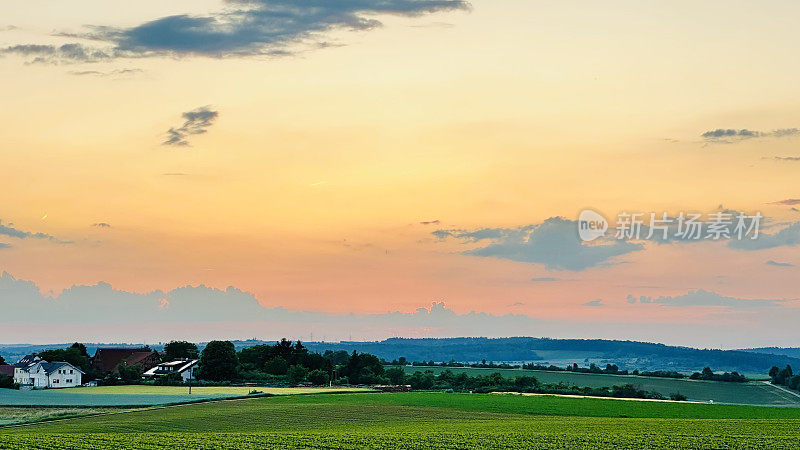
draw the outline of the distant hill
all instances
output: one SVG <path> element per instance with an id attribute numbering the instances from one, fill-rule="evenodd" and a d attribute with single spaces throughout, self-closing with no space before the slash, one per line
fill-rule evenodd
<path id="1" fill-rule="evenodd" d="M 345 350 L 371 353 L 389 361 L 404 356 L 409 361 L 431 361 L 440 362 L 454 360 L 460 362 L 535 362 L 540 364 L 564 366 L 574 363 L 584 366 L 593 363 L 603 366 L 608 363 L 617 364 L 621 369 L 658 370 L 672 370 L 686 372 L 698 371 L 709 365 L 713 370 L 735 371 L 748 374 L 766 374 L 772 366 L 783 367 L 789 365 L 800 370 L 800 348 L 760 348 L 736 350 L 701 349 L 635 341 L 536 338 L 530 337 L 500 338 L 467 338 L 417 339 L 394 338 L 381 341 L 359 342 L 310 342 L 304 343 L 311 351 L 318 352 Z M 66 348 L 70 343 L 42 345 L 0 345 L 0 353 L 8 362 L 14 362 L 26 354 L 54 348 Z M 112 344 L 86 343 L 87 349 L 91 356 L 98 347 L 140 347 L 141 343 Z M 260 344 L 273 344 L 275 341 L 247 340 L 233 342 L 237 350 Z M 162 350 L 164 345 L 149 345 L 153 350 Z M 201 349 L 205 343 L 198 343 Z"/>
<path id="2" fill-rule="evenodd" d="M 734 350 L 699 349 L 633 341 L 533 338 L 529 337 L 511 338 L 474 338 L 410 339 L 396 338 L 372 342 L 310 343 L 306 344 L 312 351 L 341 350 L 367 352 L 389 360 L 404 356 L 410 361 L 448 361 L 452 359 L 461 362 L 475 362 L 483 360 L 498 362 L 535 362 L 562 365 L 573 363 L 614 363 L 625 369 L 696 371 L 708 365 L 715 370 L 735 371 L 754 374 L 766 374 L 773 365 L 784 366 L 788 364 L 800 368 L 800 357 Z"/>
<path id="3" fill-rule="evenodd" d="M 741 351 L 749 352 L 766 354 L 783 355 L 788 356 L 794 358 L 800 358 L 800 347 L 789 347 L 785 348 L 781 347 L 764 347 L 760 348 L 753 348 L 741 349 Z"/>

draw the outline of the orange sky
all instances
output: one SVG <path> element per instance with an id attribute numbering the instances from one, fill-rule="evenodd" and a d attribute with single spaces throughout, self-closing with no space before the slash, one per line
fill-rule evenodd
<path id="1" fill-rule="evenodd" d="M 0 7 L 0 94 L 1 224 L 14 230 L 51 235 L 51 239 L 0 234 L 0 269 L 37 285 L 46 296 L 74 285 L 108 282 L 117 289 L 143 293 L 186 285 L 233 286 L 252 293 L 266 307 L 341 313 L 409 312 L 441 299 L 455 312 L 517 313 L 552 320 L 713 323 L 717 314 L 733 314 L 735 307 L 631 305 L 626 296 L 678 297 L 699 289 L 736 299 L 782 300 L 787 314 L 796 316 L 798 241 L 789 231 L 778 244 L 761 250 L 734 250 L 723 243 L 655 244 L 576 270 L 556 270 L 543 263 L 464 254 L 496 242 L 435 238 L 433 231 L 536 226 L 552 216 L 575 220 L 582 209 L 592 208 L 613 221 L 619 211 L 713 211 L 719 207 L 768 215 L 773 235 L 800 218 L 791 206 L 771 203 L 800 197 L 797 182 L 798 133 L 774 133 L 799 127 L 798 59 L 789 57 L 799 44 L 793 21 L 800 6 L 787 0 L 758 4 L 677 1 L 668 6 L 621 0 L 601 5 L 513 0 L 469 2 L 471 7 L 401 14 L 355 11 L 357 16 L 381 21 L 382 26 L 355 31 L 335 25 L 276 43 L 253 42 L 234 51 L 141 50 L 97 61 L 71 59 L 9 49 L 19 45 L 79 45 L 123 49 L 125 42 L 74 37 L 96 25 L 134 31 L 143 23 L 177 14 L 218 17 L 233 6 L 210 0 L 202 2 L 141 2 L 121 10 L 90 0 L 73 9 L 38 1 Z M 201 134 L 188 134 L 188 146 L 163 145 L 168 129 L 182 127 L 185 112 L 204 107 L 218 114 Z M 707 139 L 701 133 L 717 129 L 756 130 L 760 135 Z M 284 55 L 250 54 L 253 45 L 286 50 Z M 585 306 L 601 298 L 602 307 Z"/>

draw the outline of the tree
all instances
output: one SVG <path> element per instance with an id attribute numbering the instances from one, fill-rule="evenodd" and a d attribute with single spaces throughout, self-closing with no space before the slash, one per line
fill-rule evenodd
<path id="1" fill-rule="evenodd" d="M 90 359 L 86 353 L 86 347 L 77 343 L 65 349 L 58 349 L 46 350 L 38 354 L 42 359 L 51 362 L 67 362 L 80 369 L 85 374 L 84 379 L 93 379 L 97 376 L 96 371 Z"/>
<path id="2" fill-rule="evenodd" d="M 291 383 L 296 383 L 300 382 L 304 380 L 308 374 L 308 370 L 304 367 L 300 365 L 291 365 L 287 370 L 287 377 Z"/>
<path id="3" fill-rule="evenodd" d="M 347 363 L 342 369 L 341 374 L 347 377 L 350 384 L 376 384 L 381 382 L 380 376 L 385 372 L 379 358 L 374 355 L 366 353 L 359 354 L 354 350 Z"/>
<path id="4" fill-rule="evenodd" d="M 141 381 L 142 369 L 140 365 L 128 365 L 124 361 L 118 368 L 119 377 L 124 384 L 130 384 L 135 383 Z"/>
<path id="5" fill-rule="evenodd" d="M 282 375 L 286 374 L 289 367 L 289 363 L 282 357 L 279 356 L 274 358 L 267 361 L 264 365 L 264 369 L 267 373 L 275 375 Z"/>
<path id="6" fill-rule="evenodd" d="M 164 346 L 164 361 L 171 361 L 179 359 L 197 359 L 199 355 L 199 351 L 196 344 L 186 341 L 171 341 Z"/>
<path id="7" fill-rule="evenodd" d="M 402 385 L 406 384 L 405 380 L 406 376 L 405 371 L 402 367 L 393 367 L 388 369 L 387 369 L 385 373 L 387 377 L 392 385 Z"/>
<path id="8" fill-rule="evenodd" d="M 6 363 L 6 361 L 4 359 L 2 355 L 0 355 L 0 365 L 5 365 Z"/>
<path id="9" fill-rule="evenodd" d="M 237 370 L 238 360 L 234 345 L 228 341 L 211 341 L 206 346 L 202 352 L 200 358 L 200 372 L 199 377 L 206 380 L 215 381 L 229 381 L 233 379 L 237 376 Z"/>
<path id="10" fill-rule="evenodd" d="M 309 373 L 307 377 L 310 382 L 315 385 L 324 385 L 328 383 L 329 379 L 329 373 L 323 370 L 317 369 L 319 370 L 314 370 Z"/>
<path id="11" fill-rule="evenodd" d="M 89 355 L 87 349 L 85 345 L 81 343 L 76 342 L 71 345 L 70 349 L 76 349 L 83 356 L 89 358 Z"/>

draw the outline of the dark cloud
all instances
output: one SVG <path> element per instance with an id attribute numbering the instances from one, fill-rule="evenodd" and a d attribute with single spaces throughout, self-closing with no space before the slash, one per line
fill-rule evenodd
<path id="1" fill-rule="evenodd" d="M 583 306 L 594 307 L 600 307 L 605 306 L 602 299 L 598 299 L 594 300 L 583 303 Z"/>
<path id="2" fill-rule="evenodd" d="M 772 260 L 768 260 L 765 264 L 767 265 L 779 267 L 794 267 L 794 264 L 783 262 L 779 262 Z"/>
<path id="3" fill-rule="evenodd" d="M 785 128 L 783 129 L 777 129 L 769 132 L 765 132 L 746 129 L 718 129 L 707 131 L 701 134 L 704 139 L 711 141 L 730 143 L 736 141 L 754 138 L 765 137 L 779 138 L 796 136 L 800 135 L 800 129 L 796 128 Z"/>
<path id="4" fill-rule="evenodd" d="M 100 222 L 92 224 L 93 227 L 105 228 L 109 228 L 112 226 L 108 223 L 104 222 Z"/>
<path id="5" fill-rule="evenodd" d="M 762 134 L 760 132 L 744 129 L 737 130 L 735 129 L 718 129 L 705 132 L 700 136 L 707 139 L 715 139 L 729 137 L 751 138 L 760 136 Z"/>
<path id="6" fill-rule="evenodd" d="M 170 128 L 167 132 L 167 139 L 162 143 L 163 145 L 184 146 L 189 146 L 188 136 L 206 133 L 208 129 L 219 115 L 218 111 L 214 111 L 205 106 L 181 114 L 185 121 L 179 128 Z"/>
<path id="7" fill-rule="evenodd" d="M 69 241 L 63 241 L 51 235 L 39 232 L 35 233 L 31 232 L 23 231 L 13 227 L 12 224 L 7 225 L 3 225 L 0 219 L 0 234 L 14 238 L 23 239 L 38 239 L 47 240 L 61 244 L 69 244 L 73 242 Z"/>
<path id="8" fill-rule="evenodd" d="M 785 300 L 771 299 L 742 299 L 723 296 L 715 292 L 699 289 L 680 296 L 662 296 L 657 298 L 641 296 L 637 299 L 640 304 L 656 304 L 664 306 L 677 307 L 723 307 L 729 309 L 748 309 L 780 306 Z M 627 301 L 632 304 L 638 302 L 636 297 L 628 294 Z"/>
<path id="9" fill-rule="evenodd" d="M 644 245 L 621 240 L 615 240 L 602 244 L 587 245 L 581 242 L 577 233 L 577 222 L 558 217 L 552 217 L 539 224 L 523 226 L 518 228 L 486 228 L 473 231 L 457 230 L 439 230 L 432 233 L 441 239 L 452 238 L 462 239 L 468 242 L 490 241 L 488 245 L 465 251 L 464 255 L 499 258 L 522 262 L 542 264 L 549 270 L 560 270 L 579 271 L 605 263 L 615 257 L 642 249 Z"/>
<path id="10" fill-rule="evenodd" d="M 440 220 L 436 219 L 438 220 L 426 221 L 424 221 L 418 222 L 422 225 L 438 225 L 440 224 Z"/>
<path id="11" fill-rule="evenodd" d="M 222 12 L 207 16 L 176 15 L 159 18 L 131 28 L 116 28 L 104 26 L 89 26 L 86 33 L 59 33 L 63 37 L 74 37 L 106 42 L 108 47 L 102 49 L 88 48 L 78 44 L 65 44 L 72 47 L 37 46 L 26 50 L 20 46 L 8 47 L 0 52 L 34 56 L 38 62 L 93 62 L 111 58 L 130 57 L 203 55 L 213 57 L 256 55 L 283 56 L 293 54 L 292 44 L 305 42 L 316 48 L 333 45 L 324 40 L 324 33 L 335 29 L 356 30 L 370 30 L 383 25 L 375 16 L 382 14 L 405 16 L 419 16 L 440 11 L 467 10 L 471 4 L 463 0 L 226 0 L 229 8 Z"/>

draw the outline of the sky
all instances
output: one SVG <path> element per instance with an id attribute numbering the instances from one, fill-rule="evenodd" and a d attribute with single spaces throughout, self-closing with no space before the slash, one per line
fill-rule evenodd
<path id="1" fill-rule="evenodd" d="M 532 336 L 631 339 L 701 347 L 792 346 L 799 340 L 800 150 L 800 60 L 792 57 L 800 43 L 794 21 L 800 5 L 793 1 L 549 2 L 530 0 L 211 0 L 141 1 L 123 5 L 91 0 L 33 1 L 0 4 L 0 226 L 0 341 L 41 343 L 77 340 L 155 342 L 178 338 L 380 339 L 385 337 Z M 757 239 L 616 239 L 621 213 L 665 214 L 675 223 L 682 212 L 700 214 L 707 228 L 713 214 L 762 216 Z M 608 222 L 608 233 L 593 242 L 580 240 L 578 218 L 582 210 L 593 210 Z"/>

